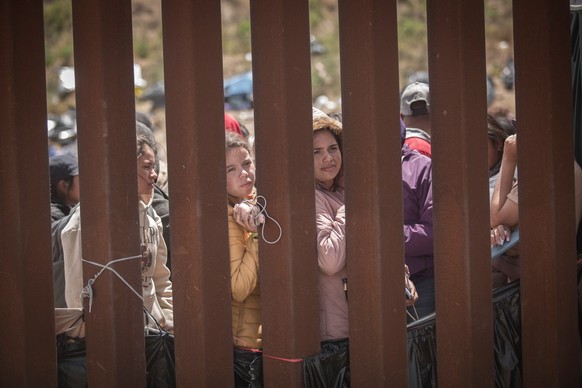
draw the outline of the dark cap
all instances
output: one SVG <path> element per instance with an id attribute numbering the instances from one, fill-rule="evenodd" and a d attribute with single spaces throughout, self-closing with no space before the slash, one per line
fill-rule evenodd
<path id="1" fill-rule="evenodd" d="M 49 159 L 50 175 L 50 181 L 51 187 L 55 187 L 58 183 L 60 181 L 79 174 L 78 169 L 78 164 L 77 159 L 75 156 L 68 154 L 58 155 L 54 156 Z"/>

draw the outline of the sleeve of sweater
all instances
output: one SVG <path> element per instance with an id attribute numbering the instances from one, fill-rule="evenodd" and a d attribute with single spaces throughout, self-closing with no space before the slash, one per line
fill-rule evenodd
<path id="1" fill-rule="evenodd" d="M 514 179 L 517 167 L 516 142 L 511 142 L 512 148 L 508 147 L 509 137 L 506 141 L 506 148 L 503 155 L 499 174 L 499 178 L 494 188 L 490 204 L 490 226 L 495 227 L 499 225 L 507 225 L 513 228 L 519 223 L 519 208 L 517 203 L 509 197 L 514 187 Z"/>
<path id="2" fill-rule="evenodd" d="M 158 241 L 155 270 L 154 271 L 153 278 L 157 300 L 166 318 L 166 324 L 173 327 L 173 312 L 172 289 L 172 284 L 170 278 L 170 271 L 166 265 L 167 259 L 167 248 L 163 236 L 163 227 L 160 217 L 155 213 L 154 220 L 156 224 L 158 232 Z"/>
<path id="3" fill-rule="evenodd" d="M 316 214 L 317 240 L 318 260 L 318 264 L 321 271 L 328 275 L 333 275 L 343 269 L 346 265 L 345 238 L 345 205 L 340 206 L 335 214 L 327 202 L 324 194 L 316 190 L 315 200 Z"/>
<path id="4" fill-rule="evenodd" d="M 419 169 L 419 174 L 416 181 L 417 183 L 414 192 L 414 197 L 418 202 L 418 218 L 411 222 L 405 223 L 403 227 L 404 233 L 404 247 L 406 256 L 420 256 L 433 255 L 433 222 L 432 211 L 433 207 L 432 188 L 432 176 L 430 164 Z"/>
<path id="5" fill-rule="evenodd" d="M 82 308 L 81 294 L 83 287 L 83 275 L 80 216 L 81 209 L 78 209 L 69 221 L 67 225 L 63 230 L 61 234 L 61 240 L 63 251 L 65 282 L 65 299 L 68 308 Z"/>
<path id="6" fill-rule="evenodd" d="M 253 291 L 256 287 L 259 281 L 258 241 L 252 237 L 250 233 L 237 224 L 232 215 L 232 207 L 229 206 L 228 216 L 229 232 L 230 260 L 231 294 L 234 300 L 238 302 L 243 302 Z"/>

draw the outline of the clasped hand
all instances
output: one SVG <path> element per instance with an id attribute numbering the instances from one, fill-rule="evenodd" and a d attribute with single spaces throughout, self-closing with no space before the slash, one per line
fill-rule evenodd
<path id="1" fill-rule="evenodd" d="M 410 293 L 410 297 L 406 297 L 406 306 L 412 306 L 418 299 L 418 294 L 413 282 L 410 279 L 410 275 L 409 270 L 407 265 L 405 265 L 405 286 L 408 290 Z"/>
<path id="2" fill-rule="evenodd" d="M 491 228 L 490 238 L 491 238 L 491 247 L 502 245 L 506 242 L 510 241 L 511 235 L 511 230 L 508 226 L 504 225 L 498 225 L 498 226 Z"/>
<path id="3" fill-rule="evenodd" d="M 265 220 L 264 214 L 260 213 L 260 208 L 256 205 L 252 205 L 248 202 L 244 202 L 240 204 L 236 204 L 233 208 L 233 217 L 236 222 L 244 228 L 252 233 L 256 233 L 258 230 L 258 226 L 264 224 Z"/>

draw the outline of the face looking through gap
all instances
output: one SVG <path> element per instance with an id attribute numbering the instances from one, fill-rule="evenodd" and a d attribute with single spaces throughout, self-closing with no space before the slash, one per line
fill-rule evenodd
<path id="1" fill-rule="evenodd" d="M 226 165 L 227 191 L 229 195 L 241 199 L 251 194 L 253 188 L 255 183 L 255 166 L 248 150 L 243 147 L 237 147 L 239 148 L 229 149 L 226 153 Z"/>
<path id="2" fill-rule="evenodd" d="M 332 188 L 334 181 L 340 170 L 342 165 L 342 157 L 340 149 L 335 137 L 329 130 L 319 130 L 314 133 L 313 141 L 314 157 L 314 171 L 316 180 L 328 188 Z"/>
<path id="3" fill-rule="evenodd" d="M 157 177 L 155 170 L 155 156 L 152 148 L 147 145 L 144 145 L 141 153 L 137 160 L 138 191 L 138 193 L 143 202 L 148 204 L 153 194 L 154 185 Z"/>

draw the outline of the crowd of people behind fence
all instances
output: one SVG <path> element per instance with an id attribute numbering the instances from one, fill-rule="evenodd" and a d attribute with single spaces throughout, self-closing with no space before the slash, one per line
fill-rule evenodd
<path id="1" fill-rule="evenodd" d="M 252 138 L 248 130 L 229 114 L 225 113 L 226 217 L 228 221 L 230 264 L 233 351 L 235 361 L 244 360 L 235 370 L 235 386 L 262 386 L 262 331 L 259 265 L 259 233 L 265 221 L 264 207 L 257 200 L 260 193 L 256 185 Z M 431 112 L 429 84 L 414 81 L 401 94 L 400 113 L 400 126 L 393 129 L 400 130 L 403 207 L 404 285 L 402 311 L 409 323 L 435 314 L 435 281 L 434 277 L 431 124 Z M 316 242 L 320 314 L 320 336 L 322 345 L 329 341 L 349 341 L 348 313 L 349 273 L 349 259 L 346 254 L 346 213 L 344 194 L 342 113 L 327 114 L 313 107 L 313 147 Z M 173 333 L 169 198 L 164 161 L 159 157 L 152 123 L 146 115 L 138 113 L 136 119 L 136 149 L 140 244 L 140 255 L 130 259 L 141 260 L 142 286 L 141 298 L 148 313 L 144 320 L 146 326 L 156 326 Z M 83 268 L 94 264 L 82 256 L 81 217 L 77 158 L 73 153 L 50 155 L 51 212 L 53 236 L 53 259 L 55 286 L 55 307 L 66 307 L 71 314 L 62 321 L 71 323 L 57 325 L 59 338 L 66 343 L 83 343 L 85 335 L 83 320 L 84 297 L 92 295 L 91 285 L 83 284 Z M 500 287 L 519 278 L 519 245 L 517 239 L 519 227 L 518 198 L 517 125 L 511 113 L 490 111 L 483 123 L 487 125 L 490 213 L 491 248 L 499 248 L 512 242 L 511 247 L 492 258 L 492 288 Z M 574 160 L 576 223 L 582 218 L 582 169 Z"/>

